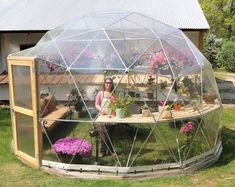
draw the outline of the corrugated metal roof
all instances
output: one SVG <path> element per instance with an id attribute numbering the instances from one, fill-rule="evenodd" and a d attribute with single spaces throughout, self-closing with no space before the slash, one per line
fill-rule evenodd
<path id="1" fill-rule="evenodd" d="M 208 23 L 197 0 L 179 0 L 175 1 L 171 0 L 95 0 L 43 0 L 16 0 L 2 1 L 0 0 L 0 10 L 1 14 L 0 19 L 0 31 L 27 31 L 50 30 L 80 15 L 87 13 L 98 11 L 104 11 L 109 12 L 114 11 L 120 11 L 139 12 L 181 29 L 209 29 Z"/>

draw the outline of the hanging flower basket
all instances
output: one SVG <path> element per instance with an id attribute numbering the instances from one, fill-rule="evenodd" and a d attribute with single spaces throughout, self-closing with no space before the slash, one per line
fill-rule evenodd
<path id="1" fill-rule="evenodd" d="M 87 157 L 91 156 L 92 152 L 92 144 L 86 140 L 85 140 L 78 138 L 63 138 L 58 140 L 53 144 L 52 148 L 55 153 L 58 154 L 59 158 L 60 158 L 61 162 L 68 163 L 70 163 L 70 162 L 73 157 L 74 157 L 73 161 L 71 163 L 77 163 L 81 163 L 83 157 Z"/>

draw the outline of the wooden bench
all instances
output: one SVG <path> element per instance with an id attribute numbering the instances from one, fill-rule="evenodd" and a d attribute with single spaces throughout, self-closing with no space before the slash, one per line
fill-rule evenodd
<path id="1" fill-rule="evenodd" d="M 71 109 L 67 106 L 63 106 L 57 105 L 55 109 L 51 112 L 42 118 L 42 123 L 44 126 L 47 132 L 50 132 L 55 126 L 55 125 L 59 123 L 61 121 L 56 121 L 59 119 L 64 119 L 68 117 L 72 113 Z"/>

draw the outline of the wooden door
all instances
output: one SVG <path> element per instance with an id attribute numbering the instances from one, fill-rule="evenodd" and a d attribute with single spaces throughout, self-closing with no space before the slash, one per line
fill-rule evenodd
<path id="1" fill-rule="evenodd" d="M 34 58 L 16 58 L 10 57 L 8 59 L 9 81 L 11 110 L 14 148 L 15 154 L 23 161 L 35 167 L 41 166 L 41 128 L 38 122 L 38 117 L 37 110 L 38 112 L 37 79 L 37 69 L 36 64 Z"/>

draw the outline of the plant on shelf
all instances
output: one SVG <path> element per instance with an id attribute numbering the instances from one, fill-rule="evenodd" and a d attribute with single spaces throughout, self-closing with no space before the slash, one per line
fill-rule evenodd
<path id="1" fill-rule="evenodd" d="M 147 80 L 147 91 L 146 89 L 147 94 L 147 98 L 149 99 L 153 99 L 153 94 L 154 86 L 154 82 L 155 78 L 153 78 L 150 74 Z"/>
<path id="2" fill-rule="evenodd" d="M 116 112 L 116 116 L 120 118 L 124 118 L 124 117 L 132 115 L 131 114 L 129 109 L 130 103 L 131 105 L 134 101 L 134 99 L 130 96 L 126 94 L 126 95 L 123 94 L 119 92 L 120 93 L 116 93 L 113 98 L 111 104 L 112 102 L 111 108 L 112 106 L 112 112 Z"/>
<path id="3" fill-rule="evenodd" d="M 66 96 L 68 101 L 68 105 L 69 107 L 74 106 L 76 111 L 79 112 L 83 111 L 82 110 L 83 103 L 81 99 L 81 96 L 76 88 L 72 88 Z"/>
<path id="4" fill-rule="evenodd" d="M 160 80 L 160 84 L 159 82 L 160 86 L 161 89 L 166 89 L 167 85 L 167 81 L 164 81 Z"/>
<path id="5" fill-rule="evenodd" d="M 145 104 L 142 108 L 142 116 L 144 117 L 148 117 L 152 114 L 151 113 L 150 109 L 147 104 Z"/>
<path id="6" fill-rule="evenodd" d="M 171 119 L 172 117 L 171 106 L 165 105 L 163 109 L 163 111 L 161 117 L 163 119 Z"/>
<path id="7" fill-rule="evenodd" d="M 78 138 L 72 138 L 68 137 L 66 138 L 62 138 L 58 140 L 53 144 L 52 149 L 59 157 L 62 162 L 69 163 L 80 163 L 83 157 L 87 157 L 91 156 L 92 152 L 92 144 L 86 140 Z M 73 161 L 72 159 L 73 157 Z"/>
<path id="8" fill-rule="evenodd" d="M 172 103 L 172 107 L 173 107 L 175 111 L 180 111 L 182 106 L 183 106 L 183 102 L 181 100 L 177 99 L 174 99 L 176 100 Z"/>
<path id="9" fill-rule="evenodd" d="M 206 92 L 203 96 L 204 99 L 207 104 L 214 104 L 217 97 L 216 93 L 210 90 Z"/>

